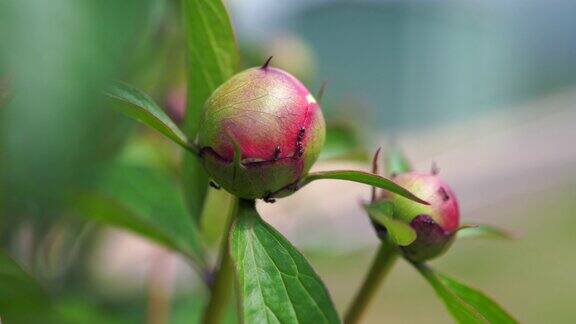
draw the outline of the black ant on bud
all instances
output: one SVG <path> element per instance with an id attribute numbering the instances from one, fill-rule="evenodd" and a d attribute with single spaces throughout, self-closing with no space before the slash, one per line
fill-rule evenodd
<path id="1" fill-rule="evenodd" d="M 275 203 L 276 201 L 275 197 L 274 199 L 271 192 L 268 192 L 264 198 L 263 196 L 263 201 L 267 203 Z"/>
<path id="2" fill-rule="evenodd" d="M 296 153 L 297 157 L 301 157 L 303 155 L 304 151 L 303 145 L 302 142 L 297 142 L 296 145 Z"/>
<path id="3" fill-rule="evenodd" d="M 215 188 L 213 189 L 220 190 L 221 188 L 222 187 L 214 182 L 215 181 L 210 180 L 209 183 L 210 187 Z"/>
<path id="4" fill-rule="evenodd" d="M 299 130 L 297 138 L 298 141 L 300 141 L 304 138 L 306 129 L 304 128 L 306 127 L 301 127 Z"/>

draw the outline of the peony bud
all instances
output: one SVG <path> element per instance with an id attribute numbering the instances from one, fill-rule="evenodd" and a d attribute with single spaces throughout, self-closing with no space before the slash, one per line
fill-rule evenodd
<path id="1" fill-rule="evenodd" d="M 231 193 L 241 198 L 250 199 L 262 198 L 269 199 L 273 193 L 298 182 L 308 171 L 317 158 L 324 143 L 325 135 L 325 124 L 320 107 L 314 98 L 302 83 L 285 71 L 266 66 L 248 69 L 234 76 L 215 90 L 206 103 L 198 137 L 198 142 L 203 163 L 209 175 L 220 185 Z M 236 146 L 240 154 L 240 164 L 236 165 L 234 158 Z"/>
<path id="2" fill-rule="evenodd" d="M 418 262 L 433 258 L 443 253 L 451 244 L 459 224 L 459 208 L 455 195 L 448 185 L 441 180 L 437 175 L 414 172 L 397 175 L 393 180 L 420 198 L 426 200 L 431 205 L 425 205 L 414 202 L 395 194 L 390 193 L 386 196 L 394 205 L 394 216 L 410 224 L 417 231 L 417 239 L 410 245 L 402 248 L 405 257 L 414 262 Z"/>

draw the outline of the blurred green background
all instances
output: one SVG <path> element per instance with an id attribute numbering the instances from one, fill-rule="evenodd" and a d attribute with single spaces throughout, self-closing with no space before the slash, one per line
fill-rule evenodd
<path id="1" fill-rule="evenodd" d="M 296 1 L 228 0 L 227 4 L 235 27 L 244 67 L 257 65 L 273 54 L 274 64 L 300 77 L 314 93 L 325 79 L 329 83 L 322 105 L 330 126 L 327 147 L 317 169 L 348 166 L 367 170 L 366 153 L 393 142 L 405 150 L 419 170 L 428 170 L 433 160 L 459 196 L 464 223 L 478 221 L 508 228 L 520 238 L 516 241 L 460 240 L 446 256 L 432 263 L 436 268 L 487 292 L 525 323 L 567 323 L 575 320 L 576 278 L 573 274 L 576 221 L 571 212 L 576 206 L 576 144 L 576 3 L 572 1 L 479 0 L 453 1 Z M 121 79 L 150 93 L 176 121 L 181 121 L 185 105 L 185 64 L 180 2 L 173 0 L 0 0 L 0 248 L 38 280 L 71 323 L 188 323 L 199 316 L 206 292 L 198 277 L 179 256 L 134 235 L 87 221 L 72 208 L 74 194 L 98 181 L 102 167 L 119 161 L 161 172 L 178 186 L 180 151 L 175 145 L 109 109 L 101 90 L 113 79 Z M 263 216 L 304 251 L 329 288 L 340 312 L 344 310 L 358 287 L 378 242 L 358 202 L 369 197 L 368 189 L 360 185 L 328 182 L 311 186 L 273 205 L 259 204 Z M 365 323 L 444 323 L 451 320 L 429 286 L 402 261 L 393 271 L 367 315 Z M 205 220 L 206 240 L 215 248 L 222 220 Z M 140 188 L 152 195 L 159 189 L 153 186 Z M 210 199 L 224 199 L 212 191 Z"/>

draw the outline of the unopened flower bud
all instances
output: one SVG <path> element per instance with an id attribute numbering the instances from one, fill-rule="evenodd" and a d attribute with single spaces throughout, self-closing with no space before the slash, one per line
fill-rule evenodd
<path id="1" fill-rule="evenodd" d="M 394 181 L 430 204 L 426 205 L 409 200 L 393 193 L 387 194 L 387 199 L 394 204 L 394 216 L 408 223 L 416 230 L 417 238 L 412 244 L 402 248 L 405 257 L 413 261 L 418 262 L 433 258 L 443 253 L 451 244 L 459 225 L 459 209 L 456 197 L 450 187 L 435 174 L 427 174 L 415 172 L 410 172 L 395 176 Z"/>
<path id="2" fill-rule="evenodd" d="M 325 135 L 325 122 L 319 105 L 303 84 L 285 71 L 266 66 L 248 69 L 234 76 L 215 90 L 206 103 L 198 137 L 198 142 L 203 163 L 209 175 L 221 186 L 238 197 L 247 199 L 266 198 L 278 191 L 298 182 L 308 171 L 317 158 L 324 143 Z M 240 154 L 240 165 L 235 165 L 234 158 L 236 147 Z"/>

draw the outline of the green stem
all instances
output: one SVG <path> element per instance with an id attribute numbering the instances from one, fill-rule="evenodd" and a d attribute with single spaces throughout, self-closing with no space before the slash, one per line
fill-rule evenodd
<path id="1" fill-rule="evenodd" d="M 224 318 L 231 294 L 234 288 L 234 274 L 230 257 L 229 248 L 229 237 L 232 226 L 238 214 L 238 202 L 237 198 L 234 198 L 227 222 L 225 231 L 222 237 L 220 250 L 218 270 L 217 270 L 215 279 L 210 290 L 210 299 L 203 315 L 202 323 L 207 324 L 215 324 L 222 323 Z"/>
<path id="2" fill-rule="evenodd" d="M 368 307 L 370 302 L 384 278 L 385 278 L 398 256 L 394 246 L 390 243 L 384 241 L 380 246 L 374 259 L 370 269 L 365 278 L 362 286 L 355 297 L 344 318 L 344 323 L 349 324 L 358 323 Z"/>

